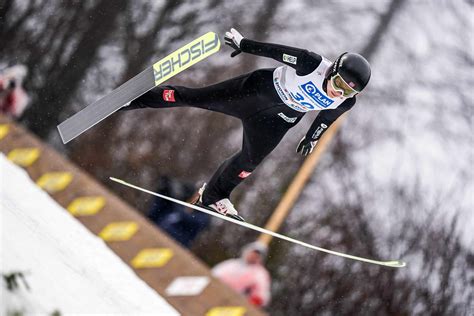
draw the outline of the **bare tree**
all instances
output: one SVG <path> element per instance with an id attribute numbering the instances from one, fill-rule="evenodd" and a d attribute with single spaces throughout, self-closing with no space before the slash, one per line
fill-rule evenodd
<path id="1" fill-rule="evenodd" d="M 45 7 L 45 3 L 38 0 L 28 2 L 26 7 L 22 12 L 15 9 L 13 0 L 2 0 L 0 3 L 0 36 L 2 39 L 2 45 L 0 45 L 0 54 L 5 54 L 12 50 L 20 41 L 24 39 L 23 36 L 27 34 L 22 29 L 27 21 L 31 19 L 36 12 L 41 10 Z"/>
<path id="2" fill-rule="evenodd" d="M 470 301 L 474 294 L 472 283 L 474 277 L 473 252 L 464 246 L 457 231 L 457 216 L 448 220 L 442 215 L 449 194 L 439 196 L 439 201 L 433 204 L 431 209 L 426 209 L 423 188 L 420 184 L 413 187 L 400 186 L 394 188 L 393 202 L 387 204 L 390 209 L 383 211 L 392 214 L 397 214 L 398 222 L 390 221 L 392 229 L 388 231 L 369 215 L 371 199 L 348 175 L 341 177 L 342 189 L 357 193 L 352 198 L 337 202 L 328 200 L 320 207 L 323 211 L 316 218 L 312 215 L 299 217 L 291 223 L 294 230 L 287 226 L 288 233 L 326 248 L 355 253 L 363 256 L 381 258 L 402 258 L 410 262 L 406 269 L 392 269 L 354 262 L 289 246 L 282 250 L 283 245 L 277 245 L 271 250 L 272 261 L 270 268 L 274 276 L 274 296 L 279 298 L 273 301 L 270 311 L 272 315 L 311 315 L 318 314 L 363 315 L 371 314 L 384 315 L 468 315 Z M 414 213 L 426 220 L 413 221 Z M 385 246 L 381 252 L 378 243 L 381 239 Z M 298 268 L 293 268 L 296 261 Z"/>
<path id="3" fill-rule="evenodd" d="M 50 61 L 50 66 L 49 71 L 45 77 L 44 84 L 38 92 L 34 102 L 25 115 L 24 120 L 28 125 L 31 130 L 41 137 L 47 137 L 50 131 L 54 129 L 59 122 L 59 117 L 62 111 L 69 103 L 69 101 L 78 88 L 80 83 L 86 72 L 93 63 L 96 55 L 100 47 L 105 43 L 115 27 L 116 18 L 123 12 L 127 5 L 127 1 L 120 1 L 111 5 L 109 1 L 104 0 L 99 2 L 94 6 L 87 9 L 85 13 L 89 20 L 80 34 L 75 34 L 74 42 L 69 44 L 73 45 L 71 53 L 65 56 L 64 51 L 68 49 L 61 43 L 60 48 Z M 77 20 L 77 12 L 72 11 L 72 21 Z M 78 27 L 73 30 L 78 32 Z M 38 117 L 43 118 L 38 121 Z"/>

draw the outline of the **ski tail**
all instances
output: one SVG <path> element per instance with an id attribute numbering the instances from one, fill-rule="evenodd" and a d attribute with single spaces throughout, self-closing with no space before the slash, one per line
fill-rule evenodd
<path id="1" fill-rule="evenodd" d="M 375 260 L 343 253 L 323 248 L 277 233 L 255 225 L 245 222 L 239 221 L 195 205 L 172 198 L 143 188 L 129 183 L 123 180 L 112 177 L 110 177 L 110 180 L 129 187 L 173 202 L 199 211 L 219 218 L 233 223 L 259 232 L 271 235 L 274 237 L 311 249 L 333 255 L 357 261 L 394 268 L 401 268 L 406 266 L 406 263 L 400 260 L 395 260 L 383 261 Z"/>
<path id="2" fill-rule="evenodd" d="M 220 42 L 216 33 L 209 32 L 185 45 L 157 62 L 100 99 L 91 104 L 57 126 L 59 133 L 64 144 L 72 140 L 117 111 L 126 104 L 186 69 L 210 56 L 220 50 Z"/>
<path id="3" fill-rule="evenodd" d="M 58 125 L 58 130 L 64 145 L 117 111 L 128 102 L 145 93 L 154 87 L 154 80 L 153 69 L 149 67 L 105 96 L 93 103 Z"/>

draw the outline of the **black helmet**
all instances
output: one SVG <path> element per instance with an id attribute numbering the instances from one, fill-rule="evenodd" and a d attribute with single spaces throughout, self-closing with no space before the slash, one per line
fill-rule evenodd
<path id="1" fill-rule="evenodd" d="M 333 75 L 339 74 L 349 86 L 358 92 L 362 91 L 368 83 L 371 75 L 371 70 L 370 65 L 366 59 L 362 56 L 356 53 L 345 52 L 337 58 L 333 65 L 332 71 L 330 76 L 335 76 Z"/>

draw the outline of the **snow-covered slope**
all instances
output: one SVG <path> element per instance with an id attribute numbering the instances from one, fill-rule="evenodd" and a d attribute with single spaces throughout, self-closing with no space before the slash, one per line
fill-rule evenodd
<path id="1" fill-rule="evenodd" d="M 27 315 L 37 314 L 46 315 L 57 311 L 63 314 L 132 314 L 179 315 L 169 304 L 144 282 L 138 278 L 130 268 L 108 248 L 102 240 L 92 234 L 44 192 L 34 184 L 25 171 L 8 161 L 3 154 L 0 154 L 0 225 L 1 231 L 0 270 L 3 275 L 19 272 L 23 273 L 30 289 L 28 290 L 20 280 L 18 289 L 10 292 L 2 283 L 0 302 L 0 314 L 17 311 Z"/>

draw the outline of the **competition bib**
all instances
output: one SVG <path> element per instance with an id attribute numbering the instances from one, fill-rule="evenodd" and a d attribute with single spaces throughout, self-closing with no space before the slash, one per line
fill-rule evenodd
<path id="1" fill-rule="evenodd" d="M 336 108 L 343 103 L 345 99 L 339 98 L 330 98 L 325 92 L 323 88 L 323 84 L 326 72 L 332 63 L 324 57 L 319 66 L 310 74 L 303 76 L 298 76 L 295 69 L 287 66 L 282 66 L 275 69 L 273 76 L 274 86 L 278 94 L 284 103 L 294 110 L 301 112 L 306 112 L 314 110 L 323 110 Z"/>

